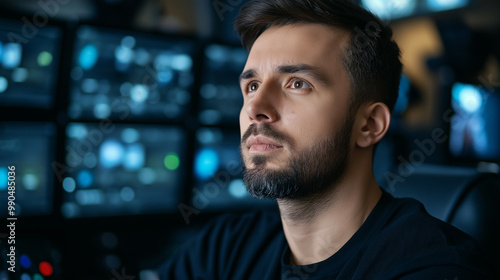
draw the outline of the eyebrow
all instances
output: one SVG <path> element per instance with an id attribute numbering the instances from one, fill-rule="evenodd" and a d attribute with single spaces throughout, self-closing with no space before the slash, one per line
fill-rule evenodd
<path id="1" fill-rule="evenodd" d="M 248 69 L 250 70 L 244 71 L 244 72 L 240 74 L 239 79 L 240 85 L 243 80 L 255 78 L 257 76 L 257 72 L 253 69 Z"/>
<path id="2" fill-rule="evenodd" d="M 325 85 L 329 85 L 330 81 L 324 73 L 317 67 L 311 65 L 305 64 L 300 64 L 296 65 L 284 65 L 278 66 L 275 72 L 279 74 L 287 74 L 302 73 L 312 77 L 314 79 Z M 240 75 L 239 80 L 240 84 L 244 80 L 254 78 L 258 75 L 255 69 L 250 69 L 245 71 Z"/>

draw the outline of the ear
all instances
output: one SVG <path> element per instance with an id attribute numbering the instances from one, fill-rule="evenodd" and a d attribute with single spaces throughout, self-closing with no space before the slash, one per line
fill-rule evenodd
<path id="1" fill-rule="evenodd" d="M 386 104 L 379 102 L 360 106 L 357 116 L 358 120 L 358 125 L 355 126 L 357 130 L 354 134 L 357 146 L 364 148 L 374 145 L 380 141 L 386 133 L 389 127 L 391 119 L 390 111 Z"/>

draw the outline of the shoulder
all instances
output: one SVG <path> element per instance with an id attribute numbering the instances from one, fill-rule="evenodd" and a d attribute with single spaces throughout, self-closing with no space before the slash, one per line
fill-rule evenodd
<path id="1" fill-rule="evenodd" d="M 421 277 L 428 271 L 438 276 L 439 270 L 447 276 L 440 279 L 452 279 L 456 276 L 468 273 L 482 279 L 489 279 L 487 275 L 493 275 L 493 264 L 481 247 L 473 238 L 456 228 L 428 214 L 423 205 L 416 200 L 408 198 L 400 199 L 389 196 L 387 200 L 386 208 L 379 222 L 384 224 L 379 229 L 372 237 L 367 248 L 368 255 L 374 258 L 386 258 L 383 262 L 378 261 L 390 276 L 398 279 L 418 272 Z M 418 279 L 409 277 L 408 279 Z"/>
<path id="2" fill-rule="evenodd" d="M 204 278 L 208 275 L 215 278 L 226 278 L 227 273 L 243 273 L 247 271 L 230 271 L 231 268 L 238 267 L 237 263 L 250 263 L 262 254 L 264 246 L 279 246 L 282 242 L 282 227 L 279 212 L 269 209 L 238 214 L 234 213 L 222 215 L 211 221 L 197 234 L 179 249 L 177 253 L 169 260 L 163 266 L 159 271 L 160 279 L 192 279 L 198 277 Z"/>
<path id="3" fill-rule="evenodd" d="M 239 239 L 245 239 L 249 241 L 253 239 L 264 239 L 266 235 L 274 235 L 282 230 L 281 219 L 280 221 L 279 211 L 272 209 L 267 209 L 261 210 L 240 213 L 229 213 L 223 214 L 209 221 L 199 233 L 195 235 L 191 242 L 208 243 L 207 246 L 220 248 L 225 244 L 230 244 Z"/>
<path id="4" fill-rule="evenodd" d="M 405 243 L 416 249 L 438 246 L 443 246 L 448 247 L 453 246 L 461 248 L 467 248 L 471 247 L 478 248 L 479 246 L 475 240 L 465 233 L 449 224 L 442 221 L 428 214 L 423 205 L 415 199 L 407 198 L 392 198 L 385 221 L 386 225 L 379 233 L 380 237 L 386 236 L 395 237 L 393 240 L 398 245 L 398 240 L 401 242 L 407 242 L 411 240 L 411 244 Z"/>

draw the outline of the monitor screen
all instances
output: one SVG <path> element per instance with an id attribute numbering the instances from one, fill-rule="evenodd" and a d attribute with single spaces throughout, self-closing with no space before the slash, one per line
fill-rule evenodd
<path id="1" fill-rule="evenodd" d="M 242 165 L 240 155 L 240 136 L 239 131 L 229 130 L 225 131 L 215 128 L 201 128 L 196 132 L 197 146 L 194 162 L 194 169 L 195 185 L 192 194 L 192 203 L 195 208 L 201 211 L 206 209 L 213 210 L 223 210 L 239 208 L 248 208 L 257 205 L 275 205 L 274 200 L 263 200 L 254 198 L 247 192 L 242 180 Z"/>
<path id="2" fill-rule="evenodd" d="M 193 57 L 196 45 L 193 41 L 185 39 L 179 39 L 142 33 L 137 33 L 82 26 L 76 32 L 74 57 L 71 71 L 70 104 L 68 112 L 71 119 L 118 119 L 122 120 L 179 119 L 189 113 L 192 86 L 194 82 L 193 65 Z"/>
<path id="3" fill-rule="evenodd" d="M 401 76 L 399 88 L 398 97 L 393 109 L 392 114 L 393 117 L 400 117 L 406 110 L 408 108 L 410 96 L 411 83 L 409 79 L 406 75 L 402 74 Z"/>
<path id="4" fill-rule="evenodd" d="M 186 137 L 181 129 L 174 127 L 146 125 L 136 125 L 114 124 L 108 121 L 100 123 L 70 123 L 66 130 L 67 141 L 66 152 L 66 165 L 71 172 L 66 173 L 62 181 L 63 195 L 62 215 L 68 218 L 92 216 L 127 215 L 154 213 L 165 213 L 178 208 L 186 165 L 185 149 Z"/>
<path id="5" fill-rule="evenodd" d="M 207 125 L 222 124 L 238 124 L 239 119 L 239 115 L 243 101 L 239 84 L 239 76 L 243 70 L 248 55 L 245 49 L 235 47 L 213 44 L 206 47 L 204 54 L 205 63 L 200 91 L 200 109 L 198 117 L 200 122 Z"/>
<path id="6" fill-rule="evenodd" d="M 470 4 L 471 0 L 426 0 L 426 5 L 430 11 L 434 12 L 437 11 L 444 11 L 456 9 L 464 7 Z"/>
<path id="7" fill-rule="evenodd" d="M 15 106 L 45 108 L 51 108 L 53 104 L 57 81 L 61 36 L 61 29 L 51 26 L 46 26 L 37 30 L 26 27 L 22 21 L 13 21 L 0 19 L 0 106 Z"/>
<path id="8" fill-rule="evenodd" d="M 417 12 L 418 6 L 417 0 L 380 0 L 361 0 L 362 5 L 369 10 L 384 20 L 389 20 L 399 18 L 407 17 L 412 15 Z"/>
<path id="9" fill-rule="evenodd" d="M 21 216 L 46 215 L 51 214 L 53 203 L 53 182 L 54 174 L 51 167 L 54 160 L 54 142 L 56 131 L 55 125 L 48 123 L 0 123 L 0 200 L 7 201 L 8 196 L 9 166 L 14 166 L 15 170 L 15 177 L 13 178 L 15 183 L 15 214 Z"/>
<path id="10" fill-rule="evenodd" d="M 500 118 L 500 92 L 490 88 L 469 84 L 455 83 L 452 88 L 452 108 L 455 113 L 451 120 L 449 147 L 451 153 L 454 157 L 490 161 L 500 161 L 500 125 L 498 121 Z"/>
<path id="11" fill-rule="evenodd" d="M 471 0 L 361 0 L 361 5 L 378 16 L 383 20 L 387 21 L 414 16 L 419 16 L 431 13 L 445 11 L 453 10 L 465 7 L 470 4 Z"/>

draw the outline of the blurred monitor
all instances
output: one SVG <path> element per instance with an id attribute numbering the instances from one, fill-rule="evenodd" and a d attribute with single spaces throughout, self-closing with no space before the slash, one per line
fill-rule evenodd
<path id="1" fill-rule="evenodd" d="M 411 87 L 411 83 L 407 76 L 403 74 L 401 76 L 397 101 L 392 112 L 392 116 L 396 117 L 400 117 L 406 110 L 409 104 L 410 93 Z"/>
<path id="2" fill-rule="evenodd" d="M 53 202 L 52 198 L 53 194 L 53 182 L 54 174 L 51 167 L 54 160 L 54 153 L 55 125 L 48 123 L 20 123 L 6 122 L 0 124 L 0 200 L 6 203 L 8 195 L 8 178 L 9 166 L 15 166 L 15 214 L 22 216 L 45 215 L 51 214 Z M 1 217 L 7 215 L 7 208 L 0 216 Z"/>
<path id="3" fill-rule="evenodd" d="M 455 113 L 451 120 L 449 147 L 451 153 L 454 157 L 488 161 L 500 161 L 500 92 L 491 88 L 468 84 L 455 83 L 452 88 L 452 96 L 451 105 Z"/>
<path id="4" fill-rule="evenodd" d="M 53 104 L 57 81 L 61 36 L 61 31 L 58 27 L 48 26 L 38 28 L 33 25 L 30 26 L 21 21 L 13 21 L 0 19 L 0 106 L 16 106 L 46 108 L 51 108 Z"/>
<path id="5" fill-rule="evenodd" d="M 122 125 L 102 122 L 93 124 L 87 123 L 70 123 L 67 127 L 66 165 L 69 171 L 62 180 L 63 196 L 62 214 L 67 218 L 97 216 L 146 214 L 151 213 L 165 213 L 177 208 L 179 203 L 185 170 L 186 159 L 185 154 L 186 137 L 181 129 L 174 127 L 143 125 Z"/>
<path id="6" fill-rule="evenodd" d="M 465 7 L 469 5 L 472 0 L 361 0 L 361 5 L 378 16 L 383 20 L 387 21 L 414 16 L 419 16 L 431 13 L 444 11 L 453 10 Z"/>
<path id="7" fill-rule="evenodd" d="M 87 26 L 82 26 L 76 31 L 75 48 L 71 73 L 70 104 L 68 112 L 71 119 L 100 119 L 141 120 L 154 118 L 159 119 L 178 119 L 189 113 L 189 105 L 191 98 L 191 91 L 194 80 L 193 67 L 193 56 L 195 49 L 195 43 L 190 40 L 140 33 L 136 33 L 98 28 Z"/>
<path id="8" fill-rule="evenodd" d="M 200 122 L 205 125 L 224 124 L 239 124 L 239 115 L 243 101 L 239 84 L 239 76 L 243 70 L 248 55 L 245 49 L 237 47 L 233 47 L 222 45 L 213 44 L 206 47 L 204 53 L 204 57 L 205 63 L 200 91 L 200 109 L 198 117 Z"/>
<path id="9" fill-rule="evenodd" d="M 388 20 L 406 17 L 410 16 L 417 12 L 419 5 L 419 1 L 415 0 L 361 0 L 362 6 L 369 10 L 384 20 Z"/>
<path id="10" fill-rule="evenodd" d="M 440 11 L 452 10 L 465 7 L 469 5 L 471 1 L 472 0 L 426 0 L 426 5 L 429 11 L 433 12 Z"/>
<path id="11" fill-rule="evenodd" d="M 275 201 L 254 198 L 247 192 L 242 180 L 242 165 L 240 155 L 240 136 L 239 131 L 229 130 L 225 131 L 215 128 L 202 128 L 197 131 L 196 136 L 198 143 L 194 163 L 194 168 L 195 186 L 193 190 L 192 204 L 196 209 L 203 210 L 205 209 L 221 211 L 231 209 L 239 209 L 252 208 L 256 205 L 275 205 Z"/>

